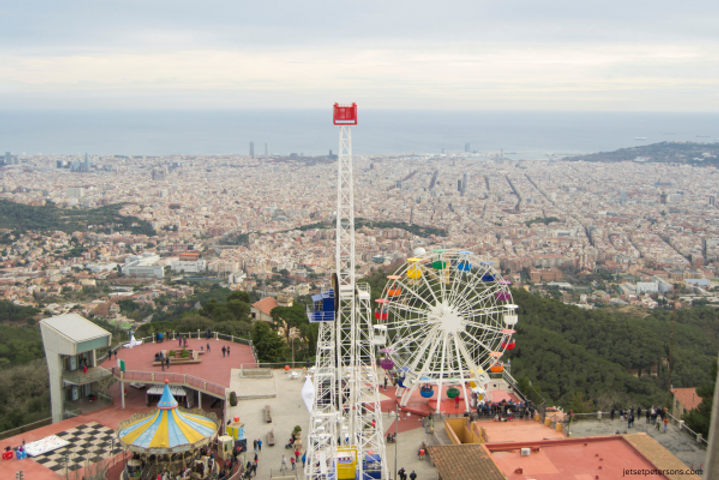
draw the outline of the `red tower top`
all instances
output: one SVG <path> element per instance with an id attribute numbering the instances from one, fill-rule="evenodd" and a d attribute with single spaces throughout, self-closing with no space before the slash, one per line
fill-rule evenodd
<path id="1" fill-rule="evenodd" d="M 333 119 L 334 125 L 357 125 L 357 107 L 355 102 L 350 106 L 341 106 L 335 102 L 333 110 Z"/>

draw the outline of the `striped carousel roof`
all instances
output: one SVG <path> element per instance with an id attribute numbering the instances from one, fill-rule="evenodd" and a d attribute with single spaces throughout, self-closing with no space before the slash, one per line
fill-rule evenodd
<path id="1" fill-rule="evenodd" d="M 178 446 L 195 444 L 211 436 L 217 431 L 218 425 L 210 419 L 203 416 L 180 411 L 176 400 L 170 391 L 169 386 L 166 384 L 156 412 L 148 417 L 141 418 L 129 424 L 122 426 L 118 433 L 118 439 L 132 447 L 149 448 L 165 448 L 172 449 Z"/>

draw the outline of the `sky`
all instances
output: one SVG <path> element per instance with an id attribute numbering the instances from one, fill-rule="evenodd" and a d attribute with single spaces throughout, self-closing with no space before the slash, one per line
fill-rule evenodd
<path id="1" fill-rule="evenodd" d="M 712 0 L 677 1 L 483 0 L 243 1 L 130 0 L 114 1 L 0 0 L 0 109 L 303 109 L 354 101 L 364 108 L 387 109 L 719 112 L 719 2 Z"/>

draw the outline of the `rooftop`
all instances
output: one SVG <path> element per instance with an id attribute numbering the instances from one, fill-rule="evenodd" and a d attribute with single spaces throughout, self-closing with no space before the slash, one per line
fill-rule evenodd
<path id="1" fill-rule="evenodd" d="M 41 323 L 49 327 L 77 343 L 112 335 L 110 333 L 90 321 L 75 313 L 68 313 L 52 317 L 41 320 Z"/>
<path id="2" fill-rule="evenodd" d="M 686 410 L 692 410 L 698 407 L 702 400 L 702 399 L 696 392 L 696 388 L 692 387 L 693 388 L 675 388 L 671 389 L 672 393 L 679 402 L 683 405 Z"/>
<path id="3" fill-rule="evenodd" d="M 253 304 L 252 307 L 256 308 L 261 312 L 266 315 L 270 315 L 273 308 L 277 307 L 278 303 L 274 297 L 267 297 Z"/>

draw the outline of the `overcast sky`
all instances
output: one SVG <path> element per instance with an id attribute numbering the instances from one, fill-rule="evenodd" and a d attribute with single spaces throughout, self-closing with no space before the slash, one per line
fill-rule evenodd
<path id="1" fill-rule="evenodd" d="M 336 101 L 355 101 L 364 108 L 464 109 L 489 110 L 558 110 L 719 111 L 719 1 L 545 0 L 392 1 L 301 0 L 283 1 L 153 0 L 67 1 L 0 0 L 0 109 L 76 108 L 229 109 L 254 108 L 320 108 Z"/>

